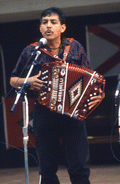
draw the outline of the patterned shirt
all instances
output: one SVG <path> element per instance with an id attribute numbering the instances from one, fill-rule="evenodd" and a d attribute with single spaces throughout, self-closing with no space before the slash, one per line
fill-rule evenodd
<path id="1" fill-rule="evenodd" d="M 86 67 L 91 69 L 90 63 L 89 62 L 87 58 L 87 56 L 83 47 L 78 41 L 74 40 L 73 40 L 72 44 L 68 39 L 65 39 L 63 46 L 63 47 L 60 51 L 58 57 L 62 59 L 63 58 L 64 48 L 66 45 L 70 45 L 71 43 L 71 48 L 67 57 L 66 61 L 67 63 L 78 64 L 78 65 Z M 36 55 L 35 49 L 35 45 L 34 47 L 31 43 L 31 45 L 27 46 L 22 52 L 14 69 L 12 72 L 11 76 L 14 77 L 26 77 L 26 76 L 33 61 Z M 55 61 L 55 59 L 43 52 L 40 52 L 42 53 L 38 56 L 36 65 L 34 67 L 31 76 L 38 74 L 41 68 L 41 66 L 43 63 L 47 63 Z M 47 45 L 43 46 L 46 47 L 47 47 Z"/>

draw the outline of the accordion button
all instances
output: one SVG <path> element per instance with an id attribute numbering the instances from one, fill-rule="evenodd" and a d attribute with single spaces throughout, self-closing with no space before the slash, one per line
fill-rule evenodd
<path id="1" fill-rule="evenodd" d="M 97 86 L 96 88 L 95 86 L 94 90 L 98 90 Z"/>
<path id="2" fill-rule="evenodd" d="M 42 76 L 43 75 L 49 72 L 48 71 L 48 70 L 46 70 L 42 72 Z"/>
<path id="3" fill-rule="evenodd" d="M 46 94 L 46 92 L 44 92 L 39 95 L 42 96 Z"/>
<path id="4" fill-rule="evenodd" d="M 40 100 L 45 100 L 47 98 L 45 97 L 44 97 Z"/>
<path id="5" fill-rule="evenodd" d="M 48 78 L 48 76 L 45 76 L 41 79 L 44 80 Z"/>

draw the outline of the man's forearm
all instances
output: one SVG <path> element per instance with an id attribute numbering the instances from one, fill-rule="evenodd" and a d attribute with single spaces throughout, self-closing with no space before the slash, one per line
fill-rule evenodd
<path id="1" fill-rule="evenodd" d="M 23 84 L 25 79 L 26 78 L 13 77 L 11 77 L 10 80 L 10 85 L 14 87 L 15 88 L 17 88 L 21 85 L 19 84 Z"/>

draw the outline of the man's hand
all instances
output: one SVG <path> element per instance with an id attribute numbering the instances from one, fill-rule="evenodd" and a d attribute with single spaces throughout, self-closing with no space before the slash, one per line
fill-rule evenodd
<path id="1" fill-rule="evenodd" d="M 31 88 L 31 90 L 35 90 L 39 91 L 40 90 L 44 87 L 45 87 L 44 83 L 45 85 L 45 82 L 39 79 L 38 79 L 41 75 L 41 71 L 36 75 L 28 78 L 27 82 L 31 84 L 30 90 Z M 11 86 L 15 87 L 13 88 L 18 88 L 20 85 L 24 83 L 25 79 L 26 78 L 12 77 L 11 76 L 10 81 Z"/>
<path id="2" fill-rule="evenodd" d="M 31 85 L 30 89 L 33 90 L 35 90 L 40 91 L 41 89 L 42 88 L 46 86 L 44 84 L 45 82 L 37 78 L 39 78 L 41 74 L 41 70 L 38 74 L 29 78 L 28 77 L 28 81 Z"/>
<path id="3" fill-rule="evenodd" d="M 99 94 L 95 96 L 93 96 L 89 99 L 92 100 L 88 103 L 89 109 L 90 111 L 99 101 L 100 103 L 100 101 L 102 97 L 102 91 L 100 87 L 99 92 Z"/>

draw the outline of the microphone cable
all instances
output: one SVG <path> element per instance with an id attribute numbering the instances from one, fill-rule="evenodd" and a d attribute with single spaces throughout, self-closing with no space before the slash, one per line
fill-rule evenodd
<path id="1" fill-rule="evenodd" d="M 114 152 L 113 150 L 112 141 L 113 130 L 115 125 L 116 124 L 118 119 L 117 118 L 113 124 L 111 131 L 110 138 L 110 148 L 113 156 L 119 163 L 120 161 L 119 157 L 118 159 Z"/>
<path id="2" fill-rule="evenodd" d="M 22 149 L 10 144 L 7 144 L 7 145 L 18 150 L 19 151 L 23 152 L 24 154 L 24 150 L 22 150 Z M 33 154 L 32 154 L 28 152 L 28 155 L 32 157 L 36 163 L 37 167 L 38 165 L 38 161 Z M 6 145 L 6 144 L 5 142 L 1 141 L 0 142 L 1 144 Z M 30 143 L 33 145 L 34 149 L 35 147 L 31 141 L 29 139 Z M 35 150 L 36 150 L 36 149 L 35 148 Z"/>

